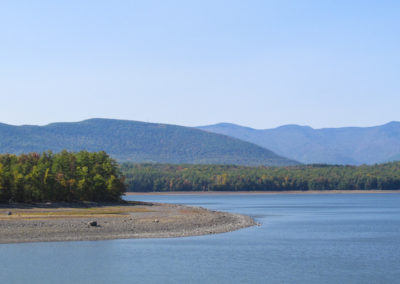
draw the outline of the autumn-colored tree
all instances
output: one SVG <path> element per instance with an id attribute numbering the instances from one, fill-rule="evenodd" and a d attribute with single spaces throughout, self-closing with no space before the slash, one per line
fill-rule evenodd
<path id="1" fill-rule="evenodd" d="M 54 155 L 51 151 L 41 154 L 36 153 L 22 154 L 18 156 L 6 154 L 0 156 L 0 202 L 31 202 L 54 201 L 118 201 L 125 190 L 124 178 L 122 177 L 117 163 L 104 152 L 97 152 L 93 153 L 85 151 L 74 153 L 63 151 Z"/>

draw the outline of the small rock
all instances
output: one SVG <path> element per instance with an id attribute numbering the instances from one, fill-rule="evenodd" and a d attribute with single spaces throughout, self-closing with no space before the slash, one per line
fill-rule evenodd
<path id="1" fill-rule="evenodd" d="M 8 215 L 12 215 L 12 212 L 10 211 L 8 211 L 4 214 Z"/>
<path id="2" fill-rule="evenodd" d="M 90 221 L 89 223 L 88 221 L 88 226 L 98 227 L 97 226 L 97 221 Z"/>

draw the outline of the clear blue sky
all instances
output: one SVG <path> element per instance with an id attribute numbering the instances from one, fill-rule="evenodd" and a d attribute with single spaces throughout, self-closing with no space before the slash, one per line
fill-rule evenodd
<path id="1" fill-rule="evenodd" d="M 75 121 L 95 117 L 114 118 L 195 126 L 223 122 L 231 122 L 258 128 L 268 128 L 286 124 L 300 124 L 314 127 L 369 126 L 400 119 L 400 1 L 355 1 L 304 0 L 248 1 L 170 1 L 166 0 L 120 1 L 78 1 L 2 0 L 0 6 L 0 122 L 14 124 L 45 124 L 58 121 Z"/>

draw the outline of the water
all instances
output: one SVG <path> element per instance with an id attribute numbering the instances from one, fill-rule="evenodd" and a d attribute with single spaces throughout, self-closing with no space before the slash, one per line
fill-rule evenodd
<path id="1" fill-rule="evenodd" d="M 400 283 L 400 194 L 318 195 L 283 195 L 214 195 L 128 196 L 133 200 L 180 203 L 251 215 L 263 225 L 229 233 L 188 238 L 96 241 L 14 244 L 0 245 L 0 283 Z"/>

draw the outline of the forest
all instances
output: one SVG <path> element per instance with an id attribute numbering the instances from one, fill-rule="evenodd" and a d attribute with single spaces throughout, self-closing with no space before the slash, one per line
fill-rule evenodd
<path id="1" fill-rule="evenodd" d="M 11 154 L 0 154 L 0 203 L 21 202 L 63 202 L 86 201 L 119 201 L 125 190 L 125 184 L 117 163 L 104 152 L 91 152 L 83 151 L 75 153 L 65 151 L 55 154 L 49 151 L 42 154 L 34 153 L 17 155 Z"/>
<path id="2" fill-rule="evenodd" d="M 228 165 L 183 165 L 161 164 L 138 164 L 128 163 L 122 164 L 121 169 L 126 179 L 127 191 L 144 192 L 183 191 L 275 191 L 298 190 L 304 191 L 311 190 L 391 190 L 400 189 L 400 162 L 393 162 L 384 164 L 355 166 L 329 165 L 309 165 L 282 167 L 251 167 Z"/>
<path id="3" fill-rule="evenodd" d="M 120 165 L 104 151 L 96 152 L 69 152 L 65 150 L 59 153 L 45 152 L 41 154 L 35 153 L 17 155 L 11 154 L 0 154 L 0 203 L 21 202 L 64 202 L 87 201 L 120 201 L 125 190 L 137 192 L 200 191 L 241 191 L 334 190 L 393 190 L 400 189 L 400 162 L 395 162 L 373 165 L 351 166 L 317 164 L 281 167 L 268 167 L 262 166 L 254 167 L 231 165 L 154 164 L 147 163 L 143 164 L 125 163 Z"/>

